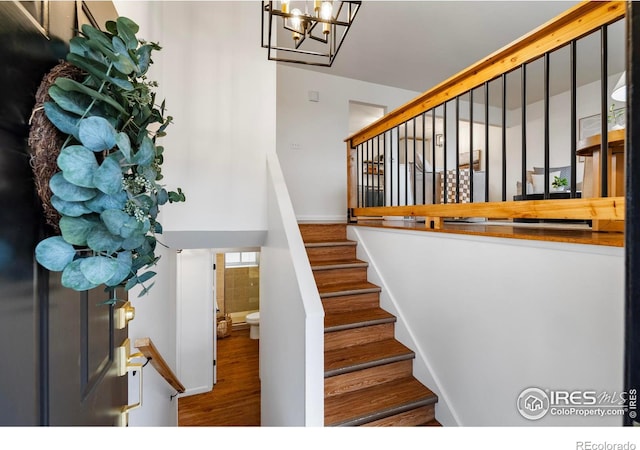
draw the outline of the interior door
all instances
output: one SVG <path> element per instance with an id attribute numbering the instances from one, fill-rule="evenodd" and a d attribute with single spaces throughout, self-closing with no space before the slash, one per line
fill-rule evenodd
<path id="1" fill-rule="evenodd" d="M 0 342 L 0 425 L 114 425 L 118 423 L 122 407 L 127 404 L 127 376 L 117 376 L 114 358 L 115 350 L 127 336 L 127 328 L 116 330 L 113 307 L 102 303 L 108 296 L 102 288 L 80 293 L 60 286 L 60 273 L 50 273 L 35 263 L 34 250 L 38 241 L 52 232 L 44 223 L 40 203 L 35 192 L 27 142 L 29 119 L 35 100 L 35 92 L 44 74 L 66 55 L 68 41 L 78 26 L 78 3 L 57 2 L 0 2 L 0 160 L 0 327 L 3 337 Z M 83 20 L 92 16 L 86 13 Z"/>

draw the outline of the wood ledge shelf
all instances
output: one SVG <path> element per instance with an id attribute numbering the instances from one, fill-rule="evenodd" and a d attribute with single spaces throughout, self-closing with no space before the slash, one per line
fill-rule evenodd
<path id="1" fill-rule="evenodd" d="M 153 343 L 149 337 L 136 339 L 134 346 L 139 349 L 144 356 L 149 359 L 151 364 L 157 371 L 167 382 L 171 386 L 179 393 L 184 393 L 186 389 L 178 379 Z"/>
<path id="2" fill-rule="evenodd" d="M 349 224 L 353 226 L 407 230 L 426 232 L 480 236 L 513 239 L 542 241 L 564 243 L 607 246 L 614 247 L 624 247 L 624 233 L 616 232 L 596 232 L 587 228 L 581 229 L 574 227 L 561 228 L 557 226 L 545 226 L 545 224 L 528 225 L 503 222 L 464 223 L 460 222 L 444 222 L 442 229 L 431 229 L 425 228 L 425 224 L 420 222 L 399 220 L 393 221 L 384 221 L 380 219 L 367 219 Z"/>

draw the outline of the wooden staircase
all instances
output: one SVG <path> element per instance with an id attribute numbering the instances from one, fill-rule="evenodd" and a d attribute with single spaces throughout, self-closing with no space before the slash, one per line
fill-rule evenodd
<path id="1" fill-rule="evenodd" d="M 435 405 L 438 397 L 412 375 L 415 353 L 394 338 L 395 316 L 380 308 L 378 299 L 382 288 L 367 281 L 367 263 L 356 258 L 356 242 L 346 239 L 346 224 L 300 224 L 301 232 L 325 312 L 325 426 L 440 426 L 435 419 Z"/>

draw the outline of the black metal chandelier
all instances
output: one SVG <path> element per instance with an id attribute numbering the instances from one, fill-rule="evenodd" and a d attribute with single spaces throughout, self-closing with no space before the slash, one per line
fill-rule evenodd
<path id="1" fill-rule="evenodd" d="M 262 1 L 262 47 L 267 48 L 269 60 L 329 67 L 331 66 L 361 5 L 362 1 L 331 1 L 327 0 L 297 1 L 283 0 L 279 2 L 267 1 Z M 276 2 L 281 6 L 278 10 Z"/>

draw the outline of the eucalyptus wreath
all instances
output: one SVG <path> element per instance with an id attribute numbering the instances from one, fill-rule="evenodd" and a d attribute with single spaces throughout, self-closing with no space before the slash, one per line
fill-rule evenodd
<path id="1" fill-rule="evenodd" d="M 57 77 L 47 91 L 51 99 L 43 104 L 45 116 L 65 138 L 56 160 L 58 170 L 50 178 L 51 204 L 60 215 L 58 226 L 60 234 L 40 241 L 35 252 L 37 261 L 48 270 L 62 272 L 61 284 L 78 292 L 104 285 L 112 292 L 110 302 L 116 301 L 114 287 L 123 285 L 126 291 L 139 284 L 143 287 L 140 295 L 146 294 L 154 283 L 147 283 L 157 274 L 151 269 L 158 261 L 155 251 L 162 228 L 157 219 L 160 205 L 186 201 L 181 188 L 169 192 L 161 183 L 164 148 L 155 141 L 166 134 L 165 130 L 172 121 L 172 116 L 165 116 L 165 102 L 156 105 L 156 82 L 148 80 L 146 74 L 152 62 L 152 52 L 162 50 L 158 44 L 137 39 L 138 25 L 127 17 L 119 17 L 105 23 L 106 32 L 84 24 L 79 34 L 70 41 L 67 62 L 82 70 L 84 77 L 79 81 L 63 76 Z"/>

